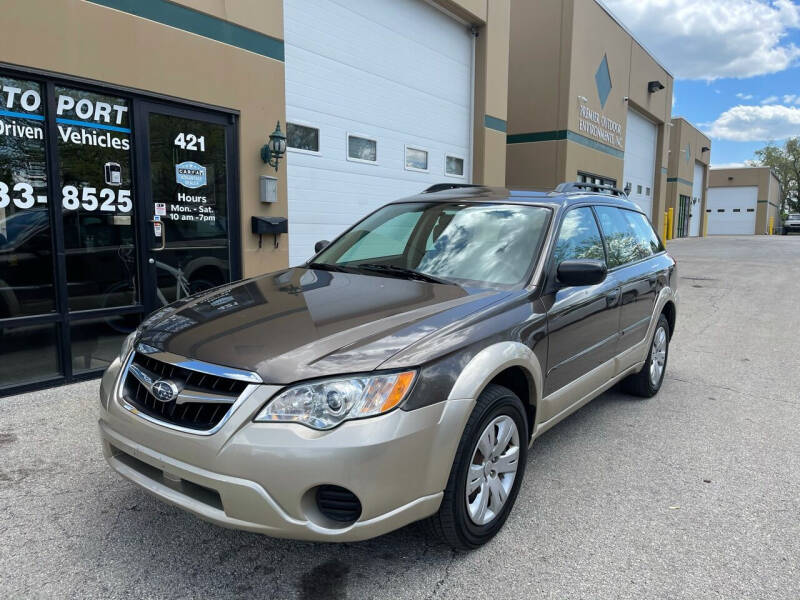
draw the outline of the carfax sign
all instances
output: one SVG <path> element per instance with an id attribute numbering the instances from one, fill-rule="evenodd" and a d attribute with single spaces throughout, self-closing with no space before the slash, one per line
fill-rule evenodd
<path id="1" fill-rule="evenodd" d="M 176 182 L 181 185 L 187 188 L 194 189 L 205 186 L 207 182 L 206 167 L 192 161 L 186 161 L 175 165 L 176 173 Z"/>

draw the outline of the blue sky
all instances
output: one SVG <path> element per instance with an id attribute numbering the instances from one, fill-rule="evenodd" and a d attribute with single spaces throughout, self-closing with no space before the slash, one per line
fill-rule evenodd
<path id="1" fill-rule="evenodd" d="M 800 2 L 792 0 L 604 0 L 606 4 L 636 36 L 676 76 L 673 115 L 682 116 L 712 137 L 712 166 L 739 164 L 753 157 L 754 151 L 766 143 L 800 135 Z"/>

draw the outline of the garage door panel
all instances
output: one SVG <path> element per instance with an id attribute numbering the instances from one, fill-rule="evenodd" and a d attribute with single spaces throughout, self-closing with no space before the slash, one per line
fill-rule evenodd
<path id="1" fill-rule="evenodd" d="M 470 170 L 471 84 L 473 39 L 465 27 L 421 0 L 285 0 L 286 87 L 287 120 L 319 129 L 320 153 L 287 152 L 290 260 L 293 265 L 313 252 L 313 242 L 334 237 L 355 221 L 388 201 L 417 193 L 437 181 L 468 181 Z M 377 163 L 364 163 L 347 159 L 347 134 L 363 136 L 377 141 Z M 418 172 L 405 169 L 405 146 L 428 150 L 428 172 Z M 464 177 L 444 176 L 446 154 L 464 159 Z"/>
<path id="2" fill-rule="evenodd" d="M 632 189 L 629 198 L 638 204 L 647 215 L 652 218 L 652 201 L 654 193 L 655 165 L 657 137 L 657 126 L 633 110 L 629 109 L 626 123 L 623 186 L 631 183 Z"/>
<path id="3" fill-rule="evenodd" d="M 754 186 L 742 186 L 738 187 L 709 188 L 707 194 L 708 235 L 751 235 L 755 234 L 756 213 L 758 198 L 758 188 Z"/>
<path id="4" fill-rule="evenodd" d="M 469 105 L 447 101 L 421 91 L 405 88 L 398 83 L 360 74 L 356 70 L 338 71 L 332 68 L 317 76 L 312 75 L 299 82 L 287 82 L 287 118 L 301 118 L 301 110 L 312 114 L 305 120 L 316 120 L 328 115 L 341 122 L 350 121 L 397 132 L 403 131 L 414 135 L 436 137 L 443 141 L 452 138 L 452 131 L 462 131 L 470 113 Z M 298 60 L 291 65 L 303 68 L 304 63 L 310 71 L 314 62 Z M 469 83 L 462 83 L 467 88 Z"/>

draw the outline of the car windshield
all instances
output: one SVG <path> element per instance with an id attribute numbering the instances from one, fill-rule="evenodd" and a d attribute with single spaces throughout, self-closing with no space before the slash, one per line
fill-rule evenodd
<path id="1" fill-rule="evenodd" d="M 547 207 L 513 204 L 439 203 L 416 202 L 387 205 L 361 221 L 317 256 L 312 265 L 319 267 L 353 268 L 367 272 L 382 272 L 392 275 L 424 276 L 479 287 L 514 287 L 526 279 L 539 252 L 551 211 Z"/>
<path id="2" fill-rule="evenodd" d="M 788 216 L 788 220 L 800 220 L 800 214 L 791 214 Z"/>

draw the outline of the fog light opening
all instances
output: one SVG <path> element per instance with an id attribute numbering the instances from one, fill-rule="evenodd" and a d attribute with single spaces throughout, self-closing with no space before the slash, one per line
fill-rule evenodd
<path id="1" fill-rule="evenodd" d="M 355 522 L 360 518 L 362 511 L 362 506 L 360 501 L 354 493 L 344 487 L 333 485 L 322 485 L 310 490 L 306 495 L 304 506 L 307 517 L 319 525 L 328 528 L 342 528 L 347 527 Z"/>

